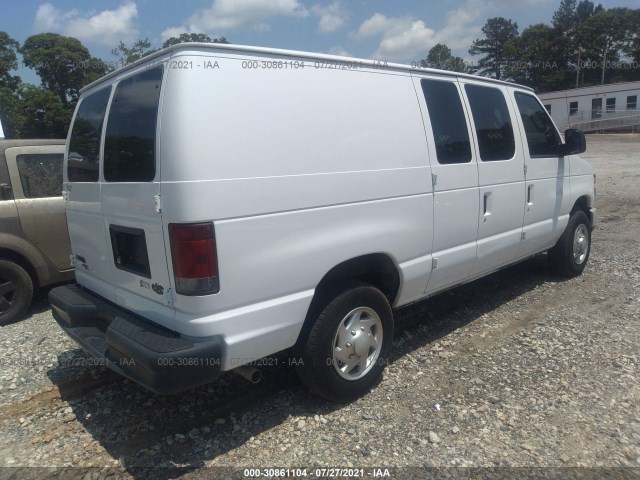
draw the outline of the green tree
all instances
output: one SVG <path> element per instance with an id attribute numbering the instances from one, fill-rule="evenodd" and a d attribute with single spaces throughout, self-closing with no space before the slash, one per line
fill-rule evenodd
<path id="1" fill-rule="evenodd" d="M 117 47 L 111 50 L 112 55 L 116 56 L 121 66 L 123 67 L 157 51 L 157 49 L 151 48 L 151 44 L 147 37 L 143 40 L 138 40 L 129 48 L 122 40 Z"/>
<path id="2" fill-rule="evenodd" d="M 570 87 L 574 82 L 577 87 L 580 74 L 580 66 L 585 60 L 583 56 L 584 50 L 583 46 L 577 36 L 578 29 L 582 23 L 594 15 L 605 10 L 599 3 L 597 6 L 592 2 L 588 0 L 582 0 L 578 3 L 577 0 L 562 0 L 558 9 L 553 15 L 552 24 L 555 31 L 555 36 L 554 43 L 560 54 L 560 59 L 563 64 L 566 75 L 564 83 L 564 87 Z"/>
<path id="3" fill-rule="evenodd" d="M 543 23 L 530 26 L 524 30 L 520 36 L 513 39 L 509 44 L 507 48 L 517 61 L 510 64 L 505 70 L 506 76 L 517 82 L 531 87 L 540 92 L 558 89 L 564 87 L 564 81 L 567 76 L 566 65 L 563 61 L 561 49 L 556 41 L 555 29 Z"/>
<path id="4" fill-rule="evenodd" d="M 22 90 L 21 95 L 21 99 L 24 111 L 24 122 L 21 128 L 20 138 L 65 138 L 72 114 L 73 109 L 63 103 L 59 97 L 53 92 L 44 88 L 27 84 Z"/>
<path id="5" fill-rule="evenodd" d="M 462 58 L 452 55 L 451 51 L 445 44 L 437 44 L 429 50 L 426 59 L 420 60 L 420 66 L 424 68 L 433 68 L 458 72 L 465 73 L 469 71 L 467 64 Z"/>
<path id="6" fill-rule="evenodd" d="M 19 43 L 13 39 L 4 31 L 0 31 L 0 85 L 5 85 L 9 82 L 15 82 L 14 78 L 8 73 L 12 70 L 18 68 L 17 55 L 19 48 Z"/>
<path id="7" fill-rule="evenodd" d="M 478 70 L 481 75 L 492 75 L 497 79 L 501 79 L 503 71 L 507 62 L 511 60 L 510 55 L 509 45 L 518 35 L 518 28 L 517 23 L 502 17 L 495 17 L 487 20 L 486 24 L 482 28 L 485 37 L 474 41 L 468 52 L 472 55 L 484 55 L 478 62 Z"/>
<path id="8" fill-rule="evenodd" d="M 589 18 L 606 10 L 604 8 L 601 4 L 596 5 L 592 2 L 588 0 L 582 0 L 577 4 L 576 9 L 576 29 L 585 21 Z"/>
<path id="9" fill-rule="evenodd" d="M 214 43 L 229 44 L 225 37 L 213 38 L 208 35 L 204 33 L 183 33 L 176 37 L 171 37 L 164 41 L 161 48 L 167 48 L 167 47 L 181 43 L 191 42 L 210 43 Z"/>
<path id="10" fill-rule="evenodd" d="M 627 80 L 640 80 L 640 9 L 633 9 L 628 16 L 629 34 L 628 39 L 622 53 L 635 64 L 630 66 L 634 68 L 629 68 Z"/>
<path id="11" fill-rule="evenodd" d="M 22 126 L 24 122 L 24 108 L 19 93 L 22 84 L 19 77 L 10 75 L 10 71 L 18 67 L 18 60 L 17 55 L 20 45 L 5 32 L 0 32 L 0 118 L 6 138 L 19 138 Z"/>
<path id="12" fill-rule="evenodd" d="M 57 94 L 43 87 L 39 87 L 29 84 L 21 84 L 15 91 L 6 87 L 0 87 L 0 117 L 6 138 L 65 138 L 73 110 L 71 106 L 64 104 Z"/>
<path id="13" fill-rule="evenodd" d="M 86 47 L 77 39 L 53 33 L 43 33 L 27 38 L 21 49 L 25 65 L 36 70 L 41 79 L 43 86 L 58 96 L 64 106 L 72 107 L 78 97 L 80 88 L 108 72 L 109 68 L 103 61 L 92 57 Z"/>
<path id="14" fill-rule="evenodd" d="M 10 88 L 6 86 L 0 86 L 0 120 L 6 138 L 19 138 L 25 121 L 24 107 L 20 97 L 15 88 Z"/>
<path id="15" fill-rule="evenodd" d="M 632 12 L 625 8 L 616 8 L 600 12 L 584 21 L 578 28 L 576 37 L 580 45 L 586 45 L 585 57 L 600 66 L 600 83 L 604 85 L 606 72 L 612 62 L 617 62 L 629 43 L 632 25 L 629 20 L 632 16 Z"/>
<path id="16" fill-rule="evenodd" d="M 16 52 L 17 54 L 19 47 L 19 43 L 13 39 L 4 31 L 0 31 L 0 75 L 4 75 L 9 71 L 18 67 Z"/>
<path id="17" fill-rule="evenodd" d="M 592 16 L 605 10 L 600 3 L 597 6 L 592 2 L 588 0 L 582 0 L 578 3 L 577 0 L 562 0 L 558 9 L 553 15 L 552 20 L 552 25 L 558 34 L 569 40 L 570 48 L 575 46 L 570 44 L 573 42 L 578 28 L 582 23 Z"/>

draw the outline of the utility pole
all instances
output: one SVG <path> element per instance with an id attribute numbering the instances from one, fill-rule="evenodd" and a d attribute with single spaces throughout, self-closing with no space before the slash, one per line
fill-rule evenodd
<path id="1" fill-rule="evenodd" d="M 603 53 L 602 66 L 601 85 L 604 85 L 605 83 L 605 76 L 606 62 L 606 58 L 608 50 L 608 47 L 606 47 Z"/>
<path id="2" fill-rule="evenodd" d="M 576 82 L 576 88 L 580 87 L 579 86 L 580 67 L 581 65 L 581 56 L 582 48 L 580 45 L 578 48 L 578 59 L 577 63 Z"/>

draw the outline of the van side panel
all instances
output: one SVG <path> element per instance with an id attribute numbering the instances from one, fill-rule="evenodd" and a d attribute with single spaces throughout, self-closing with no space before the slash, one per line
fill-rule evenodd
<path id="1" fill-rule="evenodd" d="M 221 293 L 203 297 L 174 296 L 177 330 L 197 338 L 225 332 L 224 369 L 291 346 L 297 339 L 316 285 L 331 268 L 345 260 L 370 253 L 386 253 L 400 270 L 401 284 L 396 306 L 420 298 L 427 284 L 431 266 L 432 214 L 431 175 L 422 119 L 410 76 L 389 71 L 316 68 L 308 59 L 303 70 L 246 69 L 250 57 L 231 58 L 182 55 L 179 59 L 198 65 L 217 61 L 220 69 L 208 71 L 168 70 L 161 134 L 162 169 L 161 190 L 164 223 L 214 221 Z"/>
<path id="2" fill-rule="evenodd" d="M 586 196 L 589 200 L 589 207 L 593 208 L 595 203 L 594 182 L 593 172 L 587 162 L 578 156 L 567 156 L 571 172 L 570 183 L 571 196 L 568 207 L 570 211 L 579 197 Z"/>
<path id="3" fill-rule="evenodd" d="M 186 334 L 199 337 L 222 331 L 226 334 L 225 342 L 229 349 L 227 358 L 259 358 L 273 352 L 274 345 L 284 349 L 295 343 L 317 284 L 325 273 L 334 265 L 369 252 L 387 253 L 400 268 L 404 282 L 400 296 L 420 296 L 426 284 L 424 273 L 429 271 L 430 256 L 423 254 L 424 225 L 418 222 L 412 212 L 431 208 L 429 195 L 418 196 L 313 209 L 215 222 L 222 292 L 214 298 L 199 297 L 187 299 L 176 298 L 176 322 Z M 400 251 L 408 257 L 415 256 L 420 275 L 416 275 L 413 265 L 394 256 Z M 274 335 L 270 343 L 262 335 Z M 220 308 L 220 314 L 211 314 L 211 310 Z M 402 241 L 403 249 L 393 248 Z M 180 309 L 184 306 L 192 311 L 186 312 Z"/>

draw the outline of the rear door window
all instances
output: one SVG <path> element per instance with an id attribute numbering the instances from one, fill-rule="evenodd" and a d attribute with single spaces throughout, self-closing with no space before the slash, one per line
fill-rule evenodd
<path id="1" fill-rule="evenodd" d="M 110 94 L 111 88 L 106 88 L 90 95 L 81 100 L 73 125 L 69 143 L 67 173 L 68 180 L 72 182 L 97 182 L 99 175 L 100 140 L 105 112 Z"/>
<path id="2" fill-rule="evenodd" d="M 527 140 L 530 157 L 543 157 L 558 156 L 558 146 L 561 142 L 555 126 L 546 111 L 533 96 L 517 92 L 515 94 L 516 101 L 522 120 Z"/>
<path id="3" fill-rule="evenodd" d="M 110 109 L 106 131 L 104 153 L 104 179 L 109 182 L 151 182 L 155 176 L 155 150 L 157 117 L 163 70 L 159 67 L 146 70 L 121 81 L 116 88 Z"/>
<path id="4" fill-rule="evenodd" d="M 495 161 L 512 159 L 515 153 L 515 143 L 511 119 L 504 95 L 500 89 L 467 84 L 465 88 L 472 113 L 477 136 L 481 161 Z"/>

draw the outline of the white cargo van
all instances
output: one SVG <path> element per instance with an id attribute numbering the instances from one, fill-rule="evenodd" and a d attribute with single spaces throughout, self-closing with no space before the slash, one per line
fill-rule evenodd
<path id="1" fill-rule="evenodd" d="M 369 390 L 383 370 L 393 339 L 393 309 L 479 277 L 546 250 L 553 266 L 564 275 L 579 275 L 587 262 L 594 216 L 594 178 L 592 168 L 576 154 L 585 150 L 584 134 L 568 129 L 564 141 L 531 89 L 475 76 L 317 54 L 231 45 L 181 44 L 159 51 L 84 88 L 69 132 L 65 159 L 64 192 L 77 284 L 53 289 L 50 295 L 54 315 L 63 329 L 90 353 L 106 360 L 111 368 L 157 392 L 176 392 L 216 380 L 219 374 L 279 352 L 291 351 L 304 383 L 315 393 L 334 400 L 350 399 Z"/>

